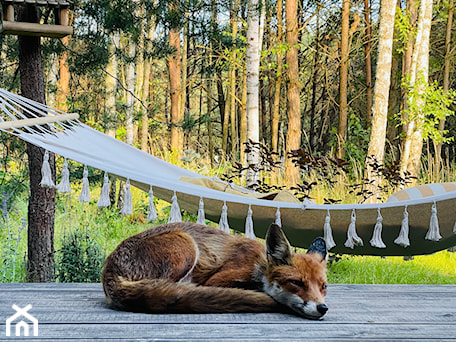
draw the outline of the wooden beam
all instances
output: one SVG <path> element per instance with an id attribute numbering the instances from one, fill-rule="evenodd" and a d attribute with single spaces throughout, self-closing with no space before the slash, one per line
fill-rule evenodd
<path id="1" fill-rule="evenodd" d="M 47 37 L 60 38 L 64 37 L 73 33 L 73 26 L 54 25 L 20 22 L 4 21 L 0 26 L 0 33 L 7 34 L 19 35 L 38 36 L 43 36 Z"/>
<path id="2" fill-rule="evenodd" d="M 41 117 L 37 118 L 28 119 L 12 120 L 0 122 L 0 129 L 7 130 L 5 129 L 28 127 L 38 125 L 42 125 L 52 123 L 63 121 L 74 120 L 78 119 L 79 115 L 76 113 L 71 113 L 69 114 L 57 115 Z"/>

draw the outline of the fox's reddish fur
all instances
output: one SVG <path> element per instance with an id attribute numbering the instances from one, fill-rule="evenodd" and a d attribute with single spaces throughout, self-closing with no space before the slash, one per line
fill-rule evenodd
<path id="1" fill-rule="evenodd" d="M 326 294 L 326 273 L 324 257 L 325 253 L 314 250 L 306 254 L 292 254 L 290 246 L 279 226 L 271 226 L 267 239 L 267 247 L 260 243 L 244 237 L 227 234 L 218 229 L 192 223 L 174 223 L 156 227 L 131 237 L 122 242 L 106 260 L 103 276 L 103 286 L 108 301 L 113 307 L 124 310 L 155 313 L 172 312 L 176 313 L 259 312 L 291 311 L 310 318 L 319 318 L 325 314 L 327 309 L 323 299 Z"/>

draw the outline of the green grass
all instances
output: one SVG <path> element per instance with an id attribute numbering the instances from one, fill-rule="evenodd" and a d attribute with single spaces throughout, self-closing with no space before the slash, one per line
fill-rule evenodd
<path id="1" fill-rule="evenodd" d="M 456 253 L 451 253 L 447 251 L 442 251 L 432 255 L 420 256 L 416 256 L 411 260 L 406 261 L 399 257 L 389 257 L 385 258 L 366 256 L 343 256 L 338 260 L 328 265 L 328 279 L 330 283 L 367 284 L 456 284 Z"/>

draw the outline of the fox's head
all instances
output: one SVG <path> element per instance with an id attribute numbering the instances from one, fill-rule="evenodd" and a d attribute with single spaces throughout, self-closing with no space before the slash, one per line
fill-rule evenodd
<path id="1" fill-rule="evenodd" d="M 310 319 L 320 319 L 325 315 L 328 309 L 324 299 L 327 293 L 326 262 L 326 246 L 325 242 L 321 237 L 313 241 L 306 254 L 294 254 L 288 241 L 285 235 L 279 226 L 273 224 L 269 229 L 266 239 L 267 255 L 267 259 L 268 265 L 265 273 L 264 286 L 264 291 L 278 302 L 288 307 L 298 314 Z"/>

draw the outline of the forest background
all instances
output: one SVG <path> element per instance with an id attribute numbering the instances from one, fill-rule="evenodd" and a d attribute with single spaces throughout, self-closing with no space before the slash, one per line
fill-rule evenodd
<path id="1" fill-rule="evenodd" d="M 455 155 L 454 80 L 455 48 L 452 40 L 454 0 L 342 1 L 202 1 L 97 0 L 93 1 L 75 1 L 70 20 L 76 34 L 59 40 L 42 38 L 47 105 L 79 114 L 82 121 L 108 134 L 169 161 L 186 165 L 194 162 L 209 173 L 223 165 L 223 172 L 229 180 L 238 171 L 248 170 L 243 182 L 260 190 L 274 186 L 293 187 L 301 197 L 316 198 L 311 191 L 323 181 L 330 187 L 344 175 L 342 187 L 351 186 L 356 198 L 341 192 L 337 198 L 326 195 L 316 199 L 322 202 L 383 200 L 394 189 L 419 182 L 453 181 Z M 0 35 L 0 87 L 20 93 L 17 37 Z M 24 145 L 3 134 L 3 181 L 16 171 L 23 169 Z M 278 165 L 277 171 L 267 172 L 271 166 Z M 44 21 L 52 18 L 43 12 Z"/>

